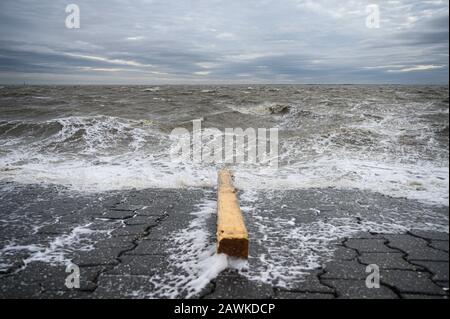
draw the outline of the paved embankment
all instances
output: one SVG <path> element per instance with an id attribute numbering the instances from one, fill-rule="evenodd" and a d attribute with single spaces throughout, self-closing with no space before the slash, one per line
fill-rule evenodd
<path id="1" fill-rule="evenodd" d="M 3 184 L 0 198 L 0 298 L 154 298 L 165 297 L 234 298 L 448 298 L 448 233 L 442 231 L 448 223 L 448 208 L 422 204 L 404 199 L 396 199 L 360 191 L 314 190 L 240 193 L 241 203 L 248 227 L 250 239 L 249 266 L 240 271 L 226 270 L 217 276 L 214 272 L 223 269 L 223 260 L 213 257 L 215 238 L 215 191 L 211 189 L 149 189 L 86 195 L 52 187 L 28 186 Z M 66 288 L 66 265 L 69 261 L 80 267 L 80 289 Z M 365 284 L 368 275 L 366 266 L 375 263 L 380 269 L 380 288 L 368 289 Z M 412 230 L 414 224 L 428 230 Z M 400 228 L 400 224 L 408 226 L 410 230 Z"/>

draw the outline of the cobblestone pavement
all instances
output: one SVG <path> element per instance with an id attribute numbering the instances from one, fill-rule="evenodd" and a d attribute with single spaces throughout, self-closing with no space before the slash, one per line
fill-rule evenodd
<path id="1" fill-rule="evenodd" d="M 362 234 L 355 238 L 345 239 L 338 243 L 333 260 L 326 264 L 324 268 L 314 274 L 308 279 L 307 284 L 293 291 L 277 291 L 275 296 L 281 298 L 420 298 L 448 298 L 448 274 L 449 270 L 448 257 L 448 234 L 435 232 L 414 231 L 400 235 L 378 234 Z M 380 288 L 367 289 L 365 282 L 367 276 L 366 267 L 374 263 L 379 266 L 381 281 Z"/>
<path id="2" fill-rule="evenodd" d="M 0 298 L 119 298 L 168 297 L 161 289 L 161 295 L 155 294 L 161 279 L 169 272 L 180 282 L 185 275 L 182 268 L 175 267 L 169 257 L 178 244 L 172 236 L 189 226 L 196 216 L 191 214 L 205 198 L 214 199 L 214 191 L 201 189 L 129 191 L 98 196 L 68 195 L 55 188 L 23 187 L 14 186 L 13 192 L 2 190 L 0 209 L 0 240 Z M 412 230 L 406 233 L 393 234 L 360 233 L 350 238 L 342 238 L 332 243 L 334 255 L 288 289 L 251 280 L 234 270 L 225 270 L 208 284 L 195 298 L 292 298 L 296 299 L 363 298 L 448 298 L 448 258 L 449 236 L 444 232 Z M 65 264 L 69 260 L 80 267 L 80 289 L 69 289 L 64 285 L 68 275 Z M 380 287 L 368 289 L 365 284 L 367 276 L 366 267 L 375 263 L 380 269 Z M 215 219 L 212 215 L 205 219 L 205 227 L 211 235 L 207 239 L 210 245 L 214 243 Z M 175 297 L 186 297 L 185 291 Z"/>
<path id="3" fill-rule="evenodd" d="M 336 298 L 359 299 L 363 298 L 374 299 L 380 298 L 385 299 L 443 298 L 448 299 L 449 268 L 448 259 L 448 234 L 436 232 L 413 231 L 406 234 L 398 235 L 361 233 L 357 238 L 348 238 L 336 243 L 336 248 L 333 260 L 325 264 L 323 268 L 314 271 L 302 282 L 292 289 L 281 289 L 268 286 L 258 286 L 242 277 L 234 271 L 226 271 L 216 279 L 214 289 L 203 297 L 210 298 L 240 298 L 244 296 L 250 298 L 312 299 L 331 299 Z M 366 285 L 367 272 L 366 267 L 372 264 L 379 265 L 380 277 L 380 287 L 369 289 Z"/>

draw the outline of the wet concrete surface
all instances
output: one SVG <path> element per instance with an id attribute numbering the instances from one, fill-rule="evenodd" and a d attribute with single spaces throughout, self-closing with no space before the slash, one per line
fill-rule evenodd
<path id="1" fill-rule="evenodd" d="M 191 269 L 180 264 L 195 263 L 186 252 L 212 248 L 215 238 L 215 217 L 214 213 L 203 216 L 194 214 L 205 201 L 214 202 L 216 192 L 212 189 L 159 189 L 131 190 L 98 194 L 83 194 L 52 186 L 10 184 L 1 184 L 0 222 L 0 298 L 219 298 L 284 298 L 303 299 L 318 298 L 448 298 L 448 208 L 422 204 L 411 200 L 391 198 L 377 194 L 360 191 L 321 190 L 317 189 L 273 192 L 240 193 L 241 204 L 250 234 L 250 257 L 247 270 L 226 269 L 203 285 L 201 290 L 193 294 L 184 278 L 195 280 L 200 273 L 189 273 Z M 80 288 L 71 289 L 66 286 L 66 266 L 72 263 L 80 268 Z M 367 266 L 376 264 L 379 269 L 380 279 L 379 289 L 366 287 Z M 184 231 L 194 230 L 198 226 L 208 234 L 200 243 L 193 238 L 183 242 Z M 203 223 L 194 223 L 200 218 Z"/>

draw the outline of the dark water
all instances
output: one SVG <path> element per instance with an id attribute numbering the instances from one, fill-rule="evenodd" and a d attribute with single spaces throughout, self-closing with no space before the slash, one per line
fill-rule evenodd
<path id="1" fill-rule="evenodd" d="M 279 128 L 279 171 L 270 171 L 263 165 L 249 169 L 246 165 L 233 165 L 237 173 L 237 183 L 242 188 L 300 188 L 319 187 L 362 188 L 397 196 L 404 196 L 430 202 L 444 204 L 448 201 L 448 87 L 424 86 L 171 86 L 152 87 L 132 86 L 20 86 L 0 88 L 0 165 L 1 179 L 22 182 L 57 183 L 81 190 L 92 191 L 124 188 L 210 186 L 215 184 L 215 171 L 218 165 L 207 164 L 199 165 L 186 161 L 175 163 L 169 158 L 170 132 L 177 127 L 191 128 L 193 119 L 203 119 L 202 127 L 229 128 Z"/>

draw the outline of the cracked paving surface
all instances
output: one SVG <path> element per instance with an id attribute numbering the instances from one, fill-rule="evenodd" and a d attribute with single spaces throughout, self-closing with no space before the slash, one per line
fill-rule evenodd
<path id="1" fill-rule="evenodd" d="M 361 191 L 340 191 L 332 189 L 320 189 L 250 193 L 240 193 L 240 200 L 251 238 L 249 265 L 240 269 L 226 269 L 216 276 L 210 276 L 197 293 L 189 295 L 187 290 L 165 289 L 171 285 L 179 288 L 187 284 L 183 279 L 189 277 L 189 268 L 176 265 L 190 262 L 187 252 L 211 248 L 214 244 L 215 228 L 215 214 L 208 214 L 203 217 L 193 214 L 206 201 L 210 210 L 215 197 L 213 189 L 161 189 L 131 190 L 101 194 L 78 194 L 53 186 L 44 188 L 36 185 L 18 185 L 9 183 L 0 185 L 0 298 L 165 298 L 169 297 L 220 298 L 286 298 L 295 299 L 366 298 L 448 298 L 448 207 L 431 206 L 404 199 L 397 199 Z M 80 266 L 80 289 L 66 289 L 66 266 L 69 262 Z M 380 288 L 366 288 L 366 266 L 376 264 L 380 271 Z M 195 235 L 192 241 L 183 242 L 178 234 L 201 227 L 206 233 Z M 181 245 L 192 245 L 189 249 L 179 249 Z M 196 242 L 195 236 L 202 237 L 203 243 Z M 178 259 L 170 257 L 178 253 Z"/>

